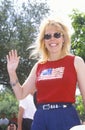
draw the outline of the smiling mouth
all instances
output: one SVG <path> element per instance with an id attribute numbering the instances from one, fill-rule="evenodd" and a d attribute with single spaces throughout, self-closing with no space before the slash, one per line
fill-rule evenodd
<path id="1" fill-rule="evenodd" d="M 53 43 L 49 44 L 51 47 L 55 47 L 59 44 L 57 43 Z"/>

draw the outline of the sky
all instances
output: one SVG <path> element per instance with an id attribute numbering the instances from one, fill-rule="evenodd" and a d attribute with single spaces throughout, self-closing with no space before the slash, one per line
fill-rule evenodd
<path id="1" fill-rule="evenodd" d="M 77 9 L 81 12 L 85 12 L 85 0 L 48 0 L 48 4 L 50 5 L 51 10 L 53 10 L 53 11 L 52 15 L 55 16 L 56 16 L 63 20 L 70 28 L 71 29 L 72 28 L 71 25 L 71 20 L 69 16 L 71 13 L 72 15 L 72 10 L 75 9 Z"/>
<path id="2" fill-rule="evenodd" d="M 72 14 L 72 10 L 75 9 L 77 9 L 82 12 L 85 12 L 85 0 L 47 0 L 47 3 L 52 11 L 51 16 L 53 17 L 57 17 L 65 22 L 69 28 L 70 31 L 74 31 L 72 29 L 71 23 L 71 20 L 69 16 L 67 15 Z M 14 0 L 16 4 L 19 3 L 20 5 L 20 3 L 28 1 L 29 0 Z M 42 2 L 45 0 L 36 0 L 38 1 L 42 1 Z M 32 1 L 34 0 L 30 0 Z"/>
<path id="3" fill-rule="evenodd" d="M 62 16 L 62 14 L 66 15 L 70 13 L 74 7 L 75 8 L 76 8 L 82 11 L 84 11 L 85 9 L 85 0 L 47 0 L 47 2 L 51 9 L 55 11 L 57 14 Z M 12 0 L 16 2 L 14 3 L 21 3 L 29 0 L 14 0 Z M 38 1 L 42 1 L 42 2 L 46 0 L 35 0 Z M 32 0 L 30 0 L 30 1 L 34 1 Z"/>
<path id="4" fill-rule="evenodd" d="M 48 0 L 49 5 L 50 3 L 50 8 L 52 9 L 57 13 L 61 15 L 64 14 L 65 15 L 69 14 L 72 10 L 74 8 L 76 8 L 82 11 L 85 11 L 85 0 Z"/>

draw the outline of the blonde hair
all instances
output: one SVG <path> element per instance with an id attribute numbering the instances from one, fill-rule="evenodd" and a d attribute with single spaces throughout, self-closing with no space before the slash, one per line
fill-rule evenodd
<path id="1" fill-rule="evenodd" d="M 35 55 L 34 56 L 34 57 L 37 56 L 43 61 L 46 61 L 49 57 L 48 51 L 45 46 L 44 41 L 44 36 L 46 27 L 51 26 L 56 26 L 54 27 L 58 30 L 57 31 L 62 33 L 64 38 L 64 41 L 62 49 L 62 55 L 66 55 L 70 53 L 70 40 L 68 28 L 63 24 L 61 22 L 51 19 L 46 19 L 45 21 L 41 23 L 40 28 L 40 32 L 37 38 L 36 44 L 34 45 L 36 45 L 34 50 L 33 51 L 32 55 L 31 56 Z"/>

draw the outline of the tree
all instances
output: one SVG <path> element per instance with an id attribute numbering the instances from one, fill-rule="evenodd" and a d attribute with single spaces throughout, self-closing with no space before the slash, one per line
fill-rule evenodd
<path id="1" fill-rule="evenodd" d="M 85 62 L 85 13 L 83 13 L 75 9 L 75 11 L 74 9 L 71 15 L 70 15 L 72 23 L 73 29 L 74 29 L 74 33 L 72 34 L 71 41 L 72 43 L 71 50 L 73 53 L 74 54 L 82 57 L 84 60 Z M 80 95 L 76 97 L 76 102 L 75 106 L 79 114 L 81 120 L 84 120 L 85 116 L 85 113 L 83 104 L 81 95 Z"/>
<path id="2" fill-rule="evenodd" d="M 27 4 L 23 3 L 21 9 L 17 11 L 12 2 L 13 1 L 8 0 L 4 0 L 1 2 L 0 9 L 0 54 L 1 52 L 0 59 L 0 84 L 2 84 L 7 87 L 8 86 L 9 88 L 9 80 L 7 71 L 6 66 L 6 55 L 10 49 L 17 49 L 18 52 L 21 57 L 19 67 L 17 71 L 19 78 L 21 83 L 25 80 L 29 73 L 32 67 L 36 61 L 28 58 L 30 53 L 27 49 L 29 45 L 34 43 L 36 36 L 37 35 L 40 22 L 41 21 L 43 17 L 47 16 L 49 12 L 49 9 L 46 3 L 40 3 L 35 0 L 32 4 L 31 0 L 28 0 L 28 2 Z"/>
<path id="3" fill-rule="evenodd" d="M 81 120 L 84 121 L 85 120 L 85 116 L 84 105 L 82 100 L 82 96 L 80 95 L 79 94 L 76 98 L 76 105 L 75 103 L 76 110 L 77 110 Z"/>
<path id="4" fill-rule="evenodd" d="M 81 56 L 85 61 L 85 13 L 82 13 L 77 10 L 73 10 L 73 14 L 71 15 L 70 16 L 72 21 L 72 25 L 74 30 L 74 32 L 71 39 L 72 39 L 72 44 L 71 49 L 74 54 L 77 55 Z"/>
<path id="5" fill-rule="evenodd" d="M 10 117 L 13 112 L 18 113 L 18 103 L 17 99 L 16 99 L 14 94 L 12 93 L 10 89 L 6 88 L 4 89 L 6 90 L 0 91 L 0 115 L 2 113 L 6 113 L 7 117 L 10 118 Z"/>

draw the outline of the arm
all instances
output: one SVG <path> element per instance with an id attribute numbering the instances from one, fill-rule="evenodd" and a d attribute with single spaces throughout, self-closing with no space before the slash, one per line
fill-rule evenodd
<path id="1" fill-rule="evenodd" d="M 75 63 L 74 64 L 76 69 L 77 75 L 77 79 L 79 88 L 83 99 L 84 106 L 85 108 L 85 64 L 82 58 L 76 56 L 75 59 Z"/>
<path id="2" fill-rule="evenodd" d="M 37 65 L 36 63 L 32 70 L 30 74 L 24 84 L 23 83 L 22 87 L 18 81 L 18 78 L 16 72 L 16 70 L 18 66 L 20 57 L 18 55 L 16 50 L 12 50 L 12 52 L 11 50 L 7 56 L 7 68 L 11 84 L 12 87 L 13 85 L 13 90 L 15 94 L 17 99 L 21 99 L 25 97 L 30 93 L 34 93 L 34 92 L 36 89 L 35 85 L 36 75 L 36 71 Z"/>
<path id="3" fill-rule="evenodd" d="M 22 107 L 19 107 L 18 118 L 18 129 L 16 130 L 22 130 L 22 123 L 24 110 Z"/>

